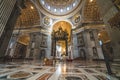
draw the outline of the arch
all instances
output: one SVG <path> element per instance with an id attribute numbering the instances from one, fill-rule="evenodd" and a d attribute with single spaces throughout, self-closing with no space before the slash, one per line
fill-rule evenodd
<path id="1" fill-rule="evenodd" d="M 62 21 L 67 22 L 71 25 L 71 28 L 74 28 L 73 24 L 70 20 L 66 19 L 58 19 L 60 20 L 56 20 L 51 26 L 52 26 L 51 29 L 52 31 L 54 26 L 56 23 L 57 23 Z"/>
<path id="2" fill-rule="evenodd" d="M 66 30 L 68 34 L 68 38 L 70 38 L 67 40 L 71 41 L 71 31 L 73 24 L 71 22 L 64 20 L 58 20 L 60 21 L 56 21 L 52 26 L 52 28 L 51 32 L 54 31 L 60 30 L 59 29 L 60 26 L 63 30 L 64 32 Z"/>
<path id="3" fill-rule="evenodd" d="M 29 34 L 21 34 L 19 37 L 17 42 L 16 43 L 15 51 L 14 52 L 13 57 L 18 58 L 25 58 L 26 57 L 27 47 L 28 46 L 30 41 L 30 37 Z"/>
<path id="4" fill-rule="evenodd" d="M 70 45 L 71 41 L 71 31 L 72 27 L 71 23 L 67 22 L 69 21 L 62 20 L 64 21 L 58 20 L 60 21 L 56 21 L 53 25 L 52 30 L 52 52 L 51 50 L 52 54 L 51 54 L 53 57 L 56 56 L 56 50 L 57 52 L 56 47 L 58 45 L 62 47 L 61 51 L 61 55 L 63 55 L 63 54 L 67 56 L 68 56 L 68 46 Z"/>

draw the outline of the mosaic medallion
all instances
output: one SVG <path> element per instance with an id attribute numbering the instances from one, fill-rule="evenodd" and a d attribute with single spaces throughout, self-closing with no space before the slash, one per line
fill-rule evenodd
<path id="1" fill-rule="evenodd" d="M 52 19 L 46 16 L 43 18 L 43 24 L 47 26 L 48 26 L 52 23 Z"/>
<path id="2" fill-rule="evenodd" d="M 87 76 L 83 74 L 62 74 L 61 76 L 60 74 L 59 80 L 89 80 Z"/>
<path id="3" fill-rule="evenodd" d="M 35 80 L 48 80 L 52 75 L 52 73 L 46 73 L 42 75 L 38 78 Z"/>
<path id="4" fill-rule="evenodd" d="M 11 80 L 16 79 L 20 79 L 27 78 L 33 75 L 32 73 L 24 71 L 18 71 L 20 72 L 16 72 L 7 76 L 7 79 L 13 79 Z"/>

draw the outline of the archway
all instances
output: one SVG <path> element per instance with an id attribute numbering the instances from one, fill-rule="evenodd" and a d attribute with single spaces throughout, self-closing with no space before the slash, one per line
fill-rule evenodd
<path id="1" fill-rule="evenodd" d="M 69 53 L 68 48 L 70 47 L 71 43 L 71 28 L 72 28 L 71 24 L 65 21 L 60 21 L 58 22 L 53 25 L 52 34 L 52 49 L 51 54 L 52 52 L 51 56 L 52 54 L 53 58 L 61 58 L 63 56 L 69 56 L 68 51 Z"/>
<path id="2" fill-rule="evenodd" d="M 19 37 L 17 42 L 16 43 L 15 51 L 14 52 L 13 57 L 16 58 L 25 58 L 26 56 L 27 47 L 29 44 L 30 40 L 30 36 L 27 34 L 22 34 L 24 35 L 20 35 L 20 37 Z"/>

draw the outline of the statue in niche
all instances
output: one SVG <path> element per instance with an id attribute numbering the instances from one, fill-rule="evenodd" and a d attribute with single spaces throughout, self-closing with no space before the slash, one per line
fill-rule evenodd
<path id="1" fill-rule="evenodd" d="M 47 47 L 47 38 L 44 36 L 43 35 L 40 45 L 42 47 Z"/>
<path id="2" fill-rule="evenodd" d="M 93 54 L 94 58 L 98 58 L 98 55 L 96 47 L 93 47 Z"/>
<path id="3" fill-rule="evenodd" d="M 80 49 L 80 55 L 82 59 L 86 60 L 86 54 L 84 49 Z"/>
<path id="4" fill-rule="evenodd" d="M 90 39 L 93 40 L 94 40 L 94 35 L 92 31 L 89 32 L 90 36 Z"/>
<path id="5" fill-rule="evenodd" d="M 85 42 L 84 44 L 84 38 L 82 33 L 79 33 L 78 36 L 78 43 L 79 41 L 78 45 L 80 46 L 84 46 Z"/>
<path id="6" fill-rule="evenodd" d="M 44 59 L 46 54 L 45 49 L 42 49 L 40 52 L 40 59 L 44 60 L 42 59 Z"/>

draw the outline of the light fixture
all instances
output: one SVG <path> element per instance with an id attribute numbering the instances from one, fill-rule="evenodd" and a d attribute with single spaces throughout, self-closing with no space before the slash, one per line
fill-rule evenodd
<path id="1" fill-rule="evenodd" d="M 50 6 L 48 6 L 48 9 L 50 9 Z"/>
<path id="2" fill-rule="evenodd" d="M 101 36 L 100 32 L 98 35 L 99 36 Z"/>
<path id="3" fill-rule="evenodd" d="M 73 7 L 77 4 L 73 3 Z"/>
<path id="4" fill-rule="evenodd" d="M 63 12 L 63 9 L 61 9 L 61 12 Z"/>
<path id="5" fill-rule="evenodd" d="M 54 9 L 54 12 L 56 12 L 56 9 Z"/>
<path id="6" fill-rule="evenodd" d="M 67 7 L 67 11 L 68 10 L 71 8 Z"/>
<path id="7" fill-rule="evenodd" d="M 34 9 L 34 7 L 32 6 L 29 8 Z"/>
<path id="8" fill-rule="evenodd" d="M 90 2 L 93 2 L 93 0 L 90 0 Z"/>

